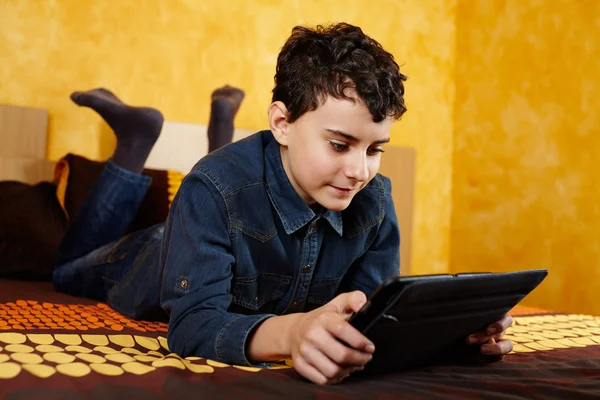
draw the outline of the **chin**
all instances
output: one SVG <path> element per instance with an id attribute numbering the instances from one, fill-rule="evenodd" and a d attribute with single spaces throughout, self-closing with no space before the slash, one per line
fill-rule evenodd
<path id="1" fill-rule="evenodd" d="M 351 199 L 347 200 L 333 199 L 323 199 L 323 201 L 319 201 L 318 203 L 325 208 L 332 211 L 339 212 L 340 212 L 346 209 L 350 205 L 351 201 Z"/>

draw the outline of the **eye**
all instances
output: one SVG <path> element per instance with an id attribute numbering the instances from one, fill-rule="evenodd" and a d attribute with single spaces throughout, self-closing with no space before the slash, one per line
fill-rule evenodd
<path id="1" fill-rule="evenodd" d="M 367 154 L 373 156 L 384 152 L 386 151 L 382 148 L 378 147 L 379 148 L 370 148 L 367 150 Z"/>
<path id="2" fill-rule="evenodd" d="M 336 151 L 339 152 L 341 152 L 349 148 L 347 144 L 331 141 L 329 141 L 330 146 Z"/>

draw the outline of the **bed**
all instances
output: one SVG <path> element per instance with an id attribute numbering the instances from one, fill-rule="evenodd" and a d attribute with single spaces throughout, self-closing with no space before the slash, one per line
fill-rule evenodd
<path id="1" fill-rule="evenodd" d="M 265 369 L 228 365 L 196 357 L 182 358 L 170 352 L 166 341 L 167 327 L 166 323 L 130 320 L 104 304 L 55 292 L 48 281 L 51 253 L 66 228 L 69 216 L 76 211 L 95 176 L 102 170 L 102 163 L 71 154 L 55 164 L 45 160 L 45 135 L 47 112 L 3 105 L 0 109 L 0 122 L 4 149 L 0 156 L 0 272 L 0 286 L 0 398 L 13 399 L 115 398 L 146 399 L 179 398 L 260 398 L 371 399 L 384 398 L 438 399 L 600 398 L 600 318 L 586 315 L 563 314 L 519 306 L 513 312 L 515 324 L 507 334 L 515 343 L 514 351 L 501 362 L 489 363 L 474 359 L 464 362 L 447 362 L 411 370 L 376 376 L 351 378 L 342 384 L 322 387 L 306 381 L 294 371 L 290 360 L 283 360 Z M 153 176 L 153 186 L 131 230 L 163 220 L 188 164 L 182 164 L 175 169 L 166 168 L 159 151 L 151 156 L 147 172 Z M 410 232 L 410 215 L 414 161 L 414 151 L 401 150 L 397 157 L 391 157 L 396 164 L 383 166 L 392 174 L 401 174 L 391 179 L 407 189 L 395 193 L 395 201 L 402 202 L 401 224 Z M 8 140 L 17 129 L 20 135 L 38 135 L 32 140 Z M 37 112 L 37 126 L 32 126 L 33 117 L 22 117 L 27 112 Z M 182 126 L 167 125 L 167 129 L 185 131 Z M 15 114 L 28 124 L 14 124 Z M 243 137 L 247 132 L 236 132 L 237 137 Z M 5 151 L 10 144 L 14 151 Z"/>
<path id="2" fill-rule="evenodd" d="M 55 293 L 50 283 L 0 280 L 0 398 L 92 398 L 96 399 L 133 398 L 267 398 L 358 398 L 369 399 L 401 397 L 414 399 L 437 398 L 443 399 L 592 398 L 600 395 L 600 319 L 591 316 L 558 314 L 523 308 L 514 310 L 516 323 L 509 335 L 515 343 L 515 351 L 502 362 L 483 364 L 473 363 L 440 365 L 372 377 L 352 379 L 340 385 L 321 387 L 303 380 L 290 366 L 290 361 L 279 362 L 268 369 L 233 366 L 195 357 L 183 359 L 169 352 L 166 340 L 167 324 L 129 320 L 102 303 Z"/>

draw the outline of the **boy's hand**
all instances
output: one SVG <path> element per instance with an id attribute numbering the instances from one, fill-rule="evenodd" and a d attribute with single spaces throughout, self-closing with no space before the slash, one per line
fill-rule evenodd
<path id="1" fill-rule="evenodd" d="M 352 312 L 357 312 L 367 301 L 366 296 L 359 291 L 341 294 L 325 305 L 301 316 L 291 331 L 291 351 L 294 367 L 299 374 L 318 384 L 339 383 L 353 372 L 362 370 L 365 364 L 371 360 L 375 349 L 374 344 L 347 322 Z"/>
<path id="2" fill-rule="evenodd" d="M 512 325 L 513 321 L 512 317 L 507 314 L 500 320 L 489 326 L 486 331 L 480 332 L 470 335 L 467 339 L 467 344 L 477 344 L 481 345 L 481 352 L 485 355 L 493 355 L 502 357 L 512 351 L 513 347 L 512 341 L 502 339 L 507 329 Z"/>

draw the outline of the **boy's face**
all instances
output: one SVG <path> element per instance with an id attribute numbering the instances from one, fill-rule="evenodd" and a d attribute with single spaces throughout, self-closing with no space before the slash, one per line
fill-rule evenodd
<path id="1" fill-rule="evenodd" d="M 310 205 L 317 203 L 330 210 L 339 211 L 346 209 L 355 195 L 366 186 L 378 172 L 383 145 L 389 141 L 391 128 L 394 121 L 391 117 L 379 123 L 373 122 L 371 114 L 362 100 L 343 100 L 327 97 L 326 101 L 315 110 L 304 114 L 293 123 L 288 123 L 285 119 L 286 111 L 284 103 L 276 102 L 269 107 L 269 116 L 271 129 L 281 146 L 282 162 L 286 173 L 293 187 L 303 200 Z"/>

